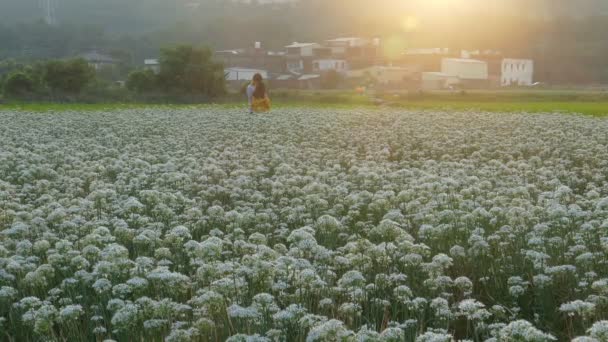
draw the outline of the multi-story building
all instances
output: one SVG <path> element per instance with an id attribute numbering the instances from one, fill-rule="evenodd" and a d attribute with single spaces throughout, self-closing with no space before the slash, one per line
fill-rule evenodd
<path id="1" fill-rule="evenodd" d="M 300 74 L 311 73 L 313 69 L 313 60 L 315 57 L 315 50 L 321 48 L 321 45 L 316 43 L 299 43 L 295 42 L 285 47 L 286 51 L 286 66 L 288 71 L 293 73 Z"/>
<path id="2" fill-rule="evenodd" d="M 241 68 L 249 68 L 266 70 L 270 73 L 274 73 L 278 74 L 286 72 L 285 52 L 276 52 L 267 50 L 262 47 L 261 43 L 256 42 L 252 48 L 216 51 L 214 54 L 215 59 L 223 63 L 224 67 L 228 68 L 232 67 Z"/>
<path id="3" fill-rule="evenodd" d="M 527 59 L 503 59 L 502 64 L 501 86 L 529 86 L 533 84 L 534 70 L 534 61 Z"/>
<path id="4" fill-rule="evenodd" d="M 325 48 L 330 51 L 332 58 L 346 60 L 350 68 L 356 69 L 363 68 L 382 63 L 382 56 L 380 42 L 378 38 L 371 39 L 356 37 L 346 37 L 344 38 L 338 38 L 327 40 L 325 42 Z"/>

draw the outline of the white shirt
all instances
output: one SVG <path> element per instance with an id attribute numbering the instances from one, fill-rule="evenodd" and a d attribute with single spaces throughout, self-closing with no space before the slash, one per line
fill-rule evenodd
<path id="1" fill-rule="evenodd" d="M 253 95 L 255 91 L 256 87 L 253 84 L 249 84 L 247 87 L 246 92 L 248 100 L 249 110 L 252 111 L 252 107 Z"/>

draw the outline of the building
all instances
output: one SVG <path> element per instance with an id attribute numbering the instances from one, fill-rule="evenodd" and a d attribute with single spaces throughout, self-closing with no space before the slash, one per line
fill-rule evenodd
<path id="1" fill-rule="evenodd" d="M 275 89 L 282 88 L 297 88 L 298 86 L 298 81 L 296 76 L 289 74 L 281 74 L 270 80 L 270 84 L 271 88 Z"/>
<path id="2" fill-rule="evenodd" d="M 347 72 L 349 68 L 347 60 L 335 59 L 315 59 L 313 62 L 312 72 L 317 73 L 321 73 L 331 71 L 335 71 L 342 74 Z"/>
<path id="3" fill-rule="evenodd" d="M 224 72 L 226 81 L 251 81 L 254 75 L 257 73 L 261 74 L 264 79 L 268 79 L 268 73 L 266 70 L 246 68 L 234 67 L 226 68 L 225 67 Z"/>
<path id="4" fill-rule="evenodd" d="M 263 48 L 261 42 L 255 42 L 252 48 L 215 51 L 214 56 L 215 60 L 222 63 L 226 67 L 241 67 L 266 70 L 272 73 L 279 74 L 283 73 L 287 71 L 286 65 L 285 52 L 279 52 L 269 51 Z"/>
<path id="5" fill-rule="evenodd" d="M 442 60 L 446 58 L 454 58 L 459 56 L 447 48 L 410 48 L 405 50 L 404 54 L 398 59 L 394 61 L 395 65 L 414 67 L 421 72 L 436 72 L 441 69 Z"/>
<path id="6" fill-rule="evenodd" d="M 356 37 L 348 37 L 344 38 L 337 38 L 324 41 L 326 47 L 332 50 L 332 55 L 337 55 L 346 54 L 349 49 L 359 47 L 359 48 L 364 47 L 370 45 L 370 41 L 368 39 Z"/>
<path id="7" fill-rule="evenodd" d="M 460 80 L 457 76 L 453 76 L 439 72 L 422 72 L 421 75 L 421 90 L 439 90 L 448 89 L 453 86 L 457 86 L 460 82 Z"/>
<path id="8" fill-rule="evenodd" d="M 242 89 L 243 85 L 251 81 L 254 75 L 258 73 L 266 80 L 268 80 L 269 74 L 266 70 L 249 68 L 237 67 L 230 67 L 224 69 L 224 73 L 226 84 L 228 88 L 234 91 L 239 91 Z"/>
<path id="9" fill-rule="evenodd" d="M 324 41 L 324 49 L 328 51 L 332 59 L 343 59 L 347 61 L 350 68 L 355 68 L 359 69 L 383 63 L 381 47 L 379 38 L 370 39 L 357 37 L 348 37 L 344 38 L 337 38 Z"/>
<path id="10" fill-rule="evenodd" d="M 313 72 L 313 64 L 312 62 L 315 57 L 315 50 L 321 48 L 321 45 L 314 43 L 298 43 L 296 42 L 285 47 L 286 51 L 285 61 L 286 59 L 286 68 L 288 72 L 299 74 L 309 74 Z"/>
<path id="11" fill-rule="evenodd" d="M 149 70 L 150 70 L 156 74 L 158 74 L 160 71 L 160 64 L 158 59 L 145 59 L 144 62 L 144 69 Z"/>
<path id="12" fill-rule="evenodd" d="M 533 84 L 534 68 L 534 61 L 527 59 L 505 59 L 502 61 L 502 65 L 501 86 L 529 86 Z"/>
<path id="13" fill-rule="evenodd" d="M 99 53 L 96 51 L 92 51 L 80 55 L 79 57 L 84 59 L 88 64 L 96 70 L 98 70 L 104 67 L 110 67 L 118 65 L 118 61 L 110 56 L 103 54 Z"/>
<path id="14" fill-rule="evenodd" d="M 488 64 L 483 61 L 473 59 L 451 58 L 444 58 L 442 61 L 441 73 L 446 75 L 458 77 L 460 79 L 461 85 L 466 88 L 484 88 L 488 86 L 489 79 Z"/>
<path id="15" fill-rule="evenodd" d="M 297 80 L 297 87 L 300 89 L 319 89 L 321 85 L 321 76 L 317 74 L 305 74 L 300 76 L 299 76 Z"/>
<path id="16" fill-rule="evenodd" d="M 310 57 L 314 56 L 314 50 L 321 47 L 318 43 L 300 43 L 294 42 L 293 44 L 286 46 L 286 52 L 288 56 Z"/>

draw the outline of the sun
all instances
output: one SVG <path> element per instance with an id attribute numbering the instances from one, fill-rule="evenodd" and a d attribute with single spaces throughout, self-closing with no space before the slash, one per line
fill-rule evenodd
<path id="1" fill-rule="evenodd" d="M 409 15 L 404 18 L 402 22 L 402 28 L 407 32 L 411 32 L 416 31 L 419 27 L 420 23 L 418 18 L 417 17 L 413 15 Z"/>

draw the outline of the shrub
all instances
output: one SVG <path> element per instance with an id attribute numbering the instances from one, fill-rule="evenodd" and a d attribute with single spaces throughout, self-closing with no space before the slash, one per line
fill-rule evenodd
<path id="1" fill-rule="evenodd" d="M 126 88 L 139 94 L 152 92 L 158 88 L 157 86 L 158 84 L 157 77 L 152 70 L 137 70 L 130 73 L 127 80 L 126 84 Z"/>
<path id="2" fill-rule="evenodd" d="M 21 97 L 30 94 L 34 91 L 35 87 L 34 80 L 30 76 L 23 72 L 19 71 L 13 73 L 9 75 L 4 84 L 4 94 L 10 97 Z"/>
<path id="3" fill-rule="evenodd" d="M 75 59 L 71 60 L 59 60 L 47 62 L 44 68 L 44 74 L 43 79 L 45 83 L 53 93 L 57 94 L 76 95 L 82 92 L 83 89 L 91 82 L 95 79 L 95 70 L 83 59 Z"/>

